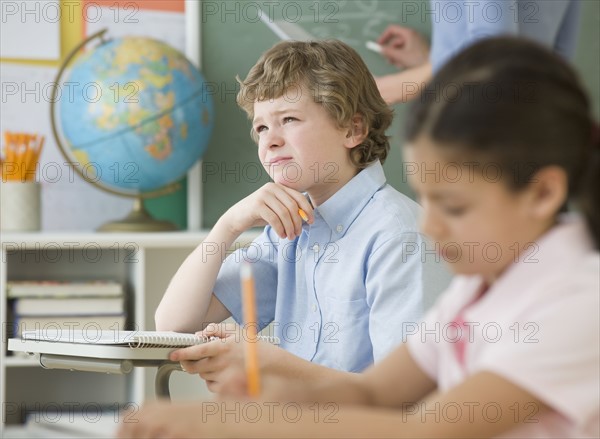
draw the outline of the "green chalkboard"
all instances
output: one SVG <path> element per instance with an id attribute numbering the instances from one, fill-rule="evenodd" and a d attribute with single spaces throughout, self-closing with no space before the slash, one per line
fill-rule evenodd
<path id="1" fill-rule="evenodd" d="M 203 162 L 203 227 L 211 227 L 230 206 L 268 181 L 258 161 L 256 147 L 249 137 L 250 124 L 245 115 L 236 105 L 235 96 L 238 89 L 235 76 L 244 77 L 261 54 L 280 39 L 258 18 L 258 6 L 273 18 L 294 22 L 318 38 L 339 38 L 354 47 L 363 57 L 376 76 L 395 71 L 379 55 L 366 49 L 364 42 L 375 39 L 389 23 L 399 23 L 416 28 L 429 37 L 432 27 L 427 14 L 422 14 L 428 6 L 428 0 L 408 1 L 389 0 L 305 1 L 265 1 L 253 2 L 204 0 L 201 7 L 203 72 L 209 83 L 215 102 L 216 127 Z M 600 1 L 584 1 L 581 34 L 575 62 L 592 96 L 596 116 L 600 108 Z M 389 184 L 410 195 L 401 172 L 402 165 L 401 146 L 403 135 L 402 125 L 408 105 L 396 105 L 395 110 L 395 121 L 388 133 L 392 139 L 392 151 L 385 166 Z M 153 212 L 168 211 L 170 207 L 159 206 Z"/>

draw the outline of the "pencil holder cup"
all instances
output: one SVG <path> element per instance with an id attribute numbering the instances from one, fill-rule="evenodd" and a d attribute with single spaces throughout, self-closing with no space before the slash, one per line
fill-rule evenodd
<path id="1" fill-rule="evenodd" d="M 3 181 L 0 184 L 0 230 L 5 231 L 35 231 L 40 230 L 41 217 L 40 212 L 40 207 L 41 203 L 40 199 L 41 185 L 37 182 Z"/>

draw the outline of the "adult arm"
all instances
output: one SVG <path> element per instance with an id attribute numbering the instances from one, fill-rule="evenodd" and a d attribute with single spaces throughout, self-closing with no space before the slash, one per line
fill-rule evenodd
<path id="1" fill-rule="evenodd" d="M 420 93 L 432 76 L 432 67 L 430 61 L 419 66 L 405 70 L 401 72 L 383 76 L 377 77 L 375 79 L 379 90 L 386 103 L 393 104 L 407 102 L 418 97 Z"/>

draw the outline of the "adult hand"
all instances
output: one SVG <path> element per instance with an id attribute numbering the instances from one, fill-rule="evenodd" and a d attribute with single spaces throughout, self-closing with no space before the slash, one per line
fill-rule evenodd
<path id="1" fill-rule="evenodd" d="M 388 61 L 399 69 L 416 67 L 422 65 L 428 61 L 429 57 L 429 45 L 422 35 L 413 29 L 404 27 L 397 25 L 389 25 L 380 36 L 377 41 L 382 47 L 382 54 Z"/>

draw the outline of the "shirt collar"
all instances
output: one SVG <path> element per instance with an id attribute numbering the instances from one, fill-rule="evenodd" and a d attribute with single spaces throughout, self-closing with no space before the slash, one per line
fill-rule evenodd
<path id="1" fill-rule="evenodd" d="M 381 162 L 377 161 L 361 171 L 355 176 L 331 197 L 321 205 L 315 209 L 315 217 L 322 217 L 325 222 L 332 231 L 333 240 L 342 237 L 375 193 L 386 184 L 386 180 Z"/>
<path id="2" fill-rule="evenodd" d="M 586 225 L 585 220 L 580 214 L 574 213 L 559 215 L 558 223 L 531 245 L 518 257 L 518 261 L 510 266 L 489 288 L 489 297 L 501 297 L 500 300 L 506 300 L 507 294 L 511 294 L 515 299 L 522 294 L 522 285 L 531 285 L 531 279 L 547 280 L 552 277 L 554 273 L 562 273 L 581 263 L 581 259 L 594 252 L 597 254 L 598 250 L 594 248 L 592 239 Z M 474 276 L 475 280 L 473 285 L 481 285 L 484 279 L 479 276 Z M 475 296 L 475 287 L 471 293 Z"/>

